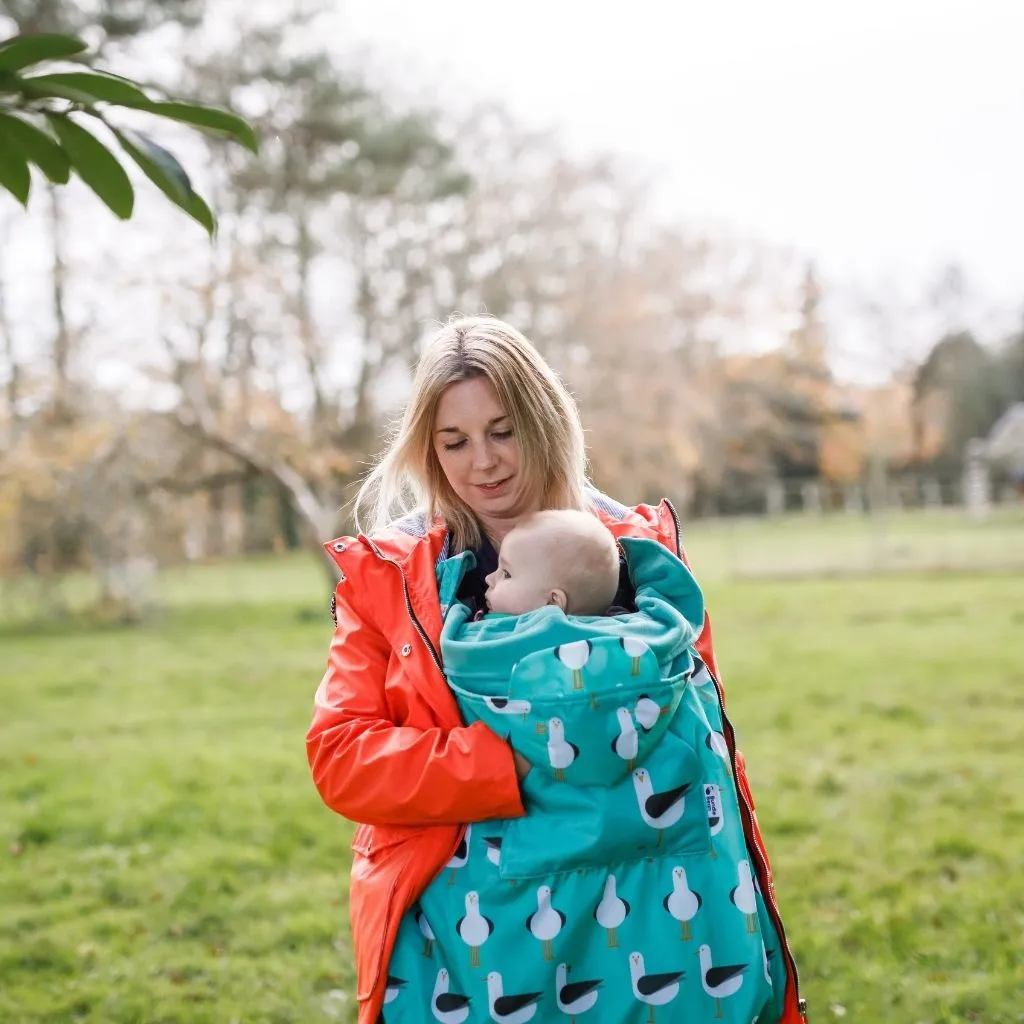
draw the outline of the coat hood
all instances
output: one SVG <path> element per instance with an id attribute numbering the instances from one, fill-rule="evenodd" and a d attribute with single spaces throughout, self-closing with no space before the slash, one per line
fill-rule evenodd
<path id="1" fill-rule="evenodd" d="M 614 785 L 641 763 L 666 730 L 689 682 L 694 663 L 691 652 L 705 618 L 702 593 L 687 567 L 655 540 L 624 538 L 620 540 L 636 595 L 637 612 L 606 616 L 569 616 L 553 605 L 519 616 L 491 614 L 473 622 L 469 608 L 455 598 L 463 577 L 475 564 L 470 551 L 438 564 L 438 584 L 444 618 L 440 645 L 446 673 L 467 720 L 479 719 L 508 740 L 536 767 L 579 785 Z"/>

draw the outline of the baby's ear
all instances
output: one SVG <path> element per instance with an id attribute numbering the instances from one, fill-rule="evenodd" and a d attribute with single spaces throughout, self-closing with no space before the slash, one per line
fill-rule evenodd
<path id="1" fill-rule="evenodd" d="M 550 591 L 547 602 L 548 605 L 557 605 L 565 613 L 568 603 L 566 591 L 557 588 Z"/>

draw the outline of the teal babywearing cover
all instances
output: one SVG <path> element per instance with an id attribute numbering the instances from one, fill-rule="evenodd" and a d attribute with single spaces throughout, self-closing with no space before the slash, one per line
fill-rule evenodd
<path id="1" fill-rule="evenodd" d="M 440 647 L 448 680 L 467 723 L 480 719 L 535 766 L 522 783 L 526 817 L 473 823 L 451 861 L 402 921 L 389 968 L 383 1019 L 387 1024 L 451 1024 L 592 1021 L 596 1024 L 724 1021 L 730 1024 L 775 1024 L 780 1018 L 786 977 L 778 938 L 750 868 L 715 683 L 693 649 L 704 620 L 703 596 L 686 566 L 655 540 L 621 539 L 636 597 L 637 612 L 604 616 L 569 616 L 553 605 L 519 616 L 489 614 L 478 620 L 455 595 L 475 556 L 468 551 L 438 564 L 438 585 L 444 619 Z"/>

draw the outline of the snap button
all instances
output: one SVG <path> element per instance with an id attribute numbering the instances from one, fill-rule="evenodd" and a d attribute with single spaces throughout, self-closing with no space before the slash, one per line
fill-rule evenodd
<path id="1" fill-rule="evenodd" d="M 337 542 L 332 545 L 335 552 L 343 552 L 346 548 L 346 544 L 343 542 Z"/>
<path id="2" fill-rule="evenodd" d="M 411 655 L 412 648 L 411 644 L 407 643 L 401 647 L 400 653 L 404 657 Z"/>
<path id="3" fill-rule="evenodd" d="M 339 582 L 344 582 L 347 578 L 344 572 L 339 572 Z"/>

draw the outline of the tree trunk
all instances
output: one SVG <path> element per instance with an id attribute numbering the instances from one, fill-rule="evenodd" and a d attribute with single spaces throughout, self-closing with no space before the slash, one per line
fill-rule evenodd
<path id="1" fill-rule="evenodd" d="M 314 402 L 313 413 L 314 437 L 323 437 L 327 426 L 325 422 L 326 405 L 320 384 L 320 368 L 318 362 L 319 353 L 315 338 L 309 280 L 314 248 L 305 210 L 297 214 L 298 238 L 297 242 L 298 282 L 297 307 L 301 342 Z"/>
<path id="2" fill-rule="evenodd" d="M 9 418 L 8 441 L 12 443 L 18 433 L 19 419 L 18 403 L 20 395 L 20 367 L 17 361 L 11 326 L 7 318 L 6 297 L 6 282 L 0 267 L 0 342 L 7 367 L 8 378 L 5 387 L 5 395 Z"/>
<path id="3" fill-rule="evenodd" d="M 51 236 L 53 261 L 52 280 L 53 311 L 56 329 L 54 337 L 52 356 L 54 376 L 54 413 L 59 422 L 65 420 L 70 415 L 70 389 L 68 381 L 71 341 L 67 322 L 65 304 L 66 268 L 63 249 L 64 237 L 64 224 L 62 202 L 57 188 L 50 186 Z"/>
<path id="4" fill-rule="evenodd" d="M 337 578 L 337 568 L 322 549 L 321 544 L 335 535 L 338 519 L 336 503 L 323 503 L 308 482 L 292 467 L 285 462 L 266 455 L 244 441 L 231 438 L 219 431 L 213 423 L 198 410 L 178 409 L 178 422 L 185 429 L 202 437 L 210 446 L 231 456 L 261 475 L 276 482 L 290 497 L 293 511 L 304 528 L 305 542 L 315 548 L 327 575 L 332 592 Z"/>

